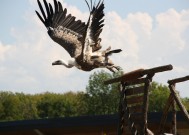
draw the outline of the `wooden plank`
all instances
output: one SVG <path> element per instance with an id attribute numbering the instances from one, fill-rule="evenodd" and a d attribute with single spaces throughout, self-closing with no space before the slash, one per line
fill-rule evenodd
<path id="1" fill-rule="evenodd" d="M 145 93 L 144 92 L 144 86 L 140 86 L 140 87 L 131 88 L 127 89 L 125 89 L 125 95 L 128 96 L 139 94 Z"/>
<path id="2" fill-rule="evenodd" d="M 185 77 L 178 78 L 171 80 L 168 81 L 169 84 L 173 84 L 185 81 L 189 80 L 189 76 L 185 76 Z"/>
<path id="3" fill-rule="evenodd" d="M 142 124 L 143 117 L 142 113 L 133 113 L 132 115 L 131 113 L 131 118 L 134 123 L 139 124 L 139 123 Z"/>
<path id="4" fill-rule="evenodd" d="M 160 72 L 169 71 L 167 70 L 172 70 L 173 68 L 173 67 L 170 63 L 170 65 L 161 66 L 149 69 L 145 70 L 143 70 L 141 74 L 142 76 L 148 74 L 154 74 Z"/>
<path id="5" fill-rule="evenodd" d="M 136 135 L 140 135 L 139 134 L 136 128 L 135 127 L 133 122 L 132 122 L 130 114 L 128 108 L 126 104 L 127 104 L 127 101 L 124 95 L 123 91 L 120 92 L 121 96 L 121 103 L 122 107 L 124 110 L 124 119 L 128 124 L 132 133 Z M 122 131 L 124 130 L 120 130 L 118 133 L 118 135 L 122 135 L 124 133 Z M 124 85 L 123 88 L 124 90 Z"/>
<path id="6" fill-rule="evenodd" d="M 129 107 L 129 112 L 132 113 L 142 113 L 143 111 L 143 104 L 139 105 Z"/>
<path id="7" fill-rule="evenodd" d="M 129 82 L 125 82 L 125 85 L 129 86 L 130 85 L 138 85 L 143 84 L 148 80 L 145 78 L 138 78 L 140 79 L 133 80 Z"/>
<path id="8" fill-rule="evenodd" d="M 164 65 L 166 66 L 161 66 L 149 69 L 143 70 L 145 69 L 138 69 L 127 73 L 120 77 L 108 80 L 103 83 L 106 84 L 106 85 L 118 82 L 129 82 L 133 80 L 135 80 L 144 76 L 145 75 L 150 74 L 154 74 L 160 72 L 171 70 L 173 69 L 172 65 Z"/>
<path id="9" fill-rule="evenodd" d="M 134 80 L 138 78 L 142 77 L 141 74 L 141 72 L 145 69 L 138 69 L 127 73 L 120 77 L 108 80 L 103 83 L 106 85 L 118 82 L 124 82 Z"/>
<path id="10" fill-rule="evenodd" d="M 130 97 L 126 99 L 127 101 L 128 106 L 130 104 L 137 104 L 143 102 L 144 98 L 143 95 L 141 96 L 136 96 Z"/>

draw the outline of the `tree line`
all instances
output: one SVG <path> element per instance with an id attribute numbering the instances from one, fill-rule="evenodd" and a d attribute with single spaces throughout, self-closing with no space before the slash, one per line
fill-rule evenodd
<path id="1" fill-rule="evenodd" d="M 38 94 L 30 95 L 32 94 L 17 93 L 2 91 L 0 93 L 0 121 L 22 120 L 27 119 L 41 119 L 48 118 L 65 117 L 69 117 L 85 115 L 97 115 L 114 114 L 118 112 L 119 97 L 118 84 L 109 85 L 105 85 L 102 83 L 106 80 L 113 78 L 122 74 L 122 72 L 113 75 L 102 70 L 94 73 L 89 77 L 88 85 L 86 86 L 86 90 L 82 92 L 68 92 L 61 94 L 46 92 L 47 93 Z M 170 92 L 167 86 L 160 84 L 156 82 L 152 82 L 152 85 L 150 89 L 149 108 L 149 112 L 155 112 L 162 111 Z M 189 98 L 183 98 L 182 101 L 185 106 L 189 111 Z"/>

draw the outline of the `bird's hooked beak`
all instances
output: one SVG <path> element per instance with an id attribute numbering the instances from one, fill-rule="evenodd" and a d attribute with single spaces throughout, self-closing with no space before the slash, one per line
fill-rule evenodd
<path id="1" fill-rule="evenodd" d="M 53 61 L 52 66 L 57 65 L 62 65 L 62 61 L 58 60 L 54 62 Z"/>

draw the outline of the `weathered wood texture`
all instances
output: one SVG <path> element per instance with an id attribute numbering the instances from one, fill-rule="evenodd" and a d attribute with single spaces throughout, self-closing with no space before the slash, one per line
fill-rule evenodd
<path id="1" fill-rule="evenodd" d="M 183 113 L 183 114 L 185 117 L 188 123 L 189 123 L 189 115 L 186 109 L 182 103 L 180 98 L 179 97 L 179 96 L 176 91 L 174 85 L 169 85 L 170 90 L 172 95 L 173 95 L 174 99 L 176 102 L 179 108 Z"/>
<path id="2" fill-rule="evenodd" d="M 176 103 L 174 100 L 172 103 L 172 133 L 175 135 L 177 134 L 177 126 L 176 113 L 177 113 L 176 110 Z"/>
<path id="3" fill-rule="evenodd" d="M 143 73 L 140 74 L 144 75 L 149 74 L 154 74 L 160 72 L 168 71 L 173 69 L 173 67 L 170 63 L 170 65 L 161 66 L 149 69 L 147 69 L 141 72 Z"/>
<path id="4" fill-rule="evenodd" d="M 144 84 L 146 82 L 146 78 L 140 78 L 127 82 L 125 82 L 125 85 L 129 86 L 132 85 L 137 85 Z"/>
<path id="5" fill-rule="evenodd" d="M 171 80 L 168 81 L 169 85 L 170 92 L 171 92 L 166 104 L 164 108 L 163 113 L 160 124 L 159 131 L 160 134 L 164 132 L 164 128 L 167 118 L 168 112 L 171 106 L 172 106 L 172 114 L 173 112 L 172 121 L 172 132 L 173 134 L 177 134 L 177 129 L 176 112 L 176 105 L 178 106 L 180 110 L 183 114 L 189 124 L 189 115 L 186 109 L 182 103 L 177 91 L 176 92 L 175 85 L 175 84 L 181 82 L 189 80 L 189 76 L 185 76 L 185 77 L 178 78 Z"/>
<path id="6" fill-rule="evenodd" d="M 138 78 L 142 77 L 141 74 L 141 72 L 145 69 L 139 69 L 135 70 L 131 72 L 129 72 L 120 77 L 108 80 L 103 83 L 107 85 L 108 84 L 110 84 L 118 82 L 125 82 L 125 80 L 129 81 L 134 80 Z"/>
<path id="7" fill-rule="evenodd" d="M 133 104 L 138 104 L 144 101 L 144 96 L 142 95 L 140 96 L 136 96 L 129 98 L 127 98 L 127 103 L 128 105 Z"/>
<path id="8" fill-rule="evenodd" d="M 143 112 L 144 113 L 143 116 L 143 131 L 144 129 L 143 133 L 146 135 L 147 135 L 148 124 L 147 117 L 148 119 L 147 113 L 148 113 L 149 99 L 149 92 L 150 84 L 152 80 L 153 79 L 149 77 L 151 76 L 147 76 L 148 80 L 145 84 L 144 92 L 144 96 L 143 109 L 144 109 Z M 151 77 L 153 77 L 152 75 Z"/>
<path id="9" fill-rule="evenodd" d="M 173 66 L 172 68 L 172 65 L 164 65 L 166 66 L 162 66 L 149 69 L 141 69 L 135 70 L 131 72 L 129 72 L 120 77 L 108 80 L 103 83 L 106 84 L 110 84 L 118 82 L 126 82 L 130 81 L 143 77 L 145 75 L 150 74 L 154 74 L 160 72 L 171 70 L 172 70 Z"/>
<path id="10" fill-rule="evenodd" d="M 129 112 L 132 113 L 137 113 L 135 112 L 142 113 L 143 109 L 143 105 L 139 104 L 134 106 L 128 107 L 129 108 Z"/>
<path id="11" fill-rule="evenodd" d="M 120 111 L 124 112 L 119 114 L 121 114 L 120 119 L 121 123 L 122 122 L 119 126 L 118 133 L 118 135 L 122 135 L 124 130 L 124 126 L 126 123 L 127 121 L 127 125 L 128 124 L 131 131 L 133 133 L 136 135 L 140 135 L 139 134 L 135 126 L 135 125 L 134 121 L 130 120 L 132 119 L 127 105 L 127 101 L 124 90 L 125 90 L 125 86 L 123 86 L 123 88 L 121 92 L 121 98 L 120 103 L 122 107 L 121 107 Z"/>
<path id="12" fill-rule="evenodd" d="M 189 80 L 189 76 L 185 76 L 185 77 L 178 78 L 171 80 L 168 81 L 169 84 L 173 84 L 186 81 Z"/>
<path id="13" fill-rule="evenodd" d="M 109 80 L 103 83 L 108 84 L 109 84 L 117 82 L 121 82 L 120 97 L 120 102 L 119 109 L 120 119 L 119 124 L 118 135 L 122 135 L 124 131 L 124 125 L 127 123 L 133 135 L 147 135 L 148 133 L 147 128 L 148 130 L 148 120 L 147 122 L 148 114 L 149 94 L 149 90 L 153 76 L 155 75 L 155 73 L 171 70 L 172 69 L 172 65 L 165 65 L 167 66 L 162 66 L 149 69 L 145 70 L 144 69 L 140 69 L 127 73 L 120 77 Z M 142 76 L 147 75 L 144 77 Z"/>
<path id="14" fill-rule="evenodd" d="M 160 135 L 162 133 L 164 133 L 164 129 L 167 118 L 168 113 L 172 103 L 174 100 L 174 98 L 172 94 L 171 93 L 166 103 L 163 111 L 163 115 L 162 115 L 159 127 L 159 131 Z"/>
<path id="15" fill-rule="evenodd" d="M 125 92 L 126 96 L 137 95 L 135 94 L 140 94 L 144 93 L 144 86 L 139 86 L 141 87 L 136 87 L 127 89 Z"/>
<path id="16" fill-rule="evenodd" d="M 132 134 L 142 134 L 146 135 L 147 133 L 147 121 L 148 103 L 148 95 L 149 87 L 151 80 L 148 76 L 146 78 L 134 80 L 129 82 L 130 83 L 122 83 L 121 98 L 125 98 L 123 99 L 121 104 L 123 105 L 122 108 L 123 109 L 122 112 L 124 112 L 124 118 L 131 130 Z M 122 123 L 122 127 L 120 124 L 120 131 L 119 134 L 122 130 L 121 129 L 122 128 L 124 123 Z M 138 85 L 135 84 L 137 83 Z"/>

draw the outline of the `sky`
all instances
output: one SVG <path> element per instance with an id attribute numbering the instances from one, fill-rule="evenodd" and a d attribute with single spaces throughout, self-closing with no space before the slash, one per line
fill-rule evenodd
<path id="1" fill-rule="evenodd" d="M 105 25 L 101 34 L 103 50 L 110 46 L 114 49 L 121 48 L 123 51 L 119 54 L 112 55 L 111 58 L 115 64 L 121 66 L 125 73 L 136 69 L 142 68 L 146 69 L 159 66 L 172 64 L 174 70 L 156 74 L 154 80 L 167 86 L 167 80 L 189 75 L 189 0 L 160 0 L 156 1 L 148 0 L 104 0 L 105 4 Z M 51 40 L 47 33 L 46 29 L 40 21 L 34 11 L 39 9 L 37 4 L 37 0 L 1 0 L 0 9 L 0 22 L 1 26 L 0 35 L 0 90 L 5 91 L 20 92 L 33 94 L 47 92 L 63 93 L 69 91 L 81 91 L 85 90 L 90 75 L 96 71 L 102 70 L 100 69 L 96 69 L 90 72 L 86 72 L 76 69 L 77 68 L 68 69 L 62 66 L 52 66 L 52 62 L 59 59 L 63 59 L 68 60 L 70 57 L 66 51 L 60 46 Z M 69 13 L 84 21 L 87 21 L 89 13 L 88 8 L 84 0 L 60 0 L 63 6 L 67 8 Z M 178 83 L 177 89 L 182 97 L 189 97 L 189 80 L 188 82 Z M 47 1 L 52 3 L 52 0 L 47 0 Z M 105 71 L 109 72 L 106 68 Z"/>

